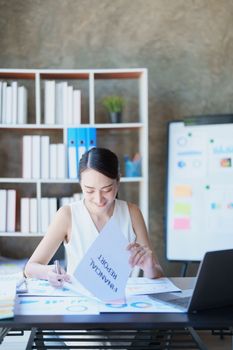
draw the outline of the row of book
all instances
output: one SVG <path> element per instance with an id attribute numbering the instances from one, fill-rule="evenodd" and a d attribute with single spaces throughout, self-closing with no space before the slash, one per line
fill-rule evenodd
<path id="1" fill-rule="evenodd" d="M 0 281 L 1 286 L 0 291 L 0 319 L 8 318 L 14 316 L 14 309 L 15 301 L 17 286 L 23 278 L 23 270 L 26 263 L 28 259 L 11 259 L 0 255 Z"/>
<path id="2" fill-rule="evenodd" d="M 16 294 L 16 281 L 12 280 L 4 279 L 5 280 L 1 280 L 0 297 L 0 319 L 11 318 L 14 316 L 14 309 Z"/>
<path id="3" fill-rule="evenodd" d="M 66 179 L 66 149 L 65 145 L 61 143 L 55 144 L 50 144 L 50 140 L 49 136 L 29 135 L 23 135 L 23 145 L 22 174 L 23 178 L 28 179 Z"/>
<path id="4" fill-rule="evenodd" d="M 4 189 L 0 189 L 0 206 L 1 210 L 0 219 L 0 232 L 15 232 L 16 214 L 16 190 L 14 189 L 7 189 L 9 190 Z"/>
<path id="5" fill-rule="evenodd" d="M 58 198 L 54 197 L 42 197 L 38 202 L 38 198 L 34 198 L 22 197 L 20 200 L 20 232 L 25 233 L 36 233 L 40 231 L 45 233 L 55 214 L 59 207 L 66 205 L 74 201 L 76 201 L 82 198 L 82 193 L 76 193 L 70 197 L 62 197 Z M 0 232 L 16 232 L 16 212 L 17 208 L 16 195 L 16 190 L 10 190 L 0 189 L 0 204 L 1 208 L 0 223 Z M 38 215 L 39 211 L 38 209 L 40 209 L 40 216 Z M 40 219 L 41 226 L 39 226 L 39 221 Z M 40 202 L 40 208 L 37 206 Z"/>
<path id="6" fill-rule="evenodd" d="M 0 124 L 23 124 L 27 123 L 27 115 L 28 111 L 27 104 L 28 95 L 27 90 L 25 86 L 19 86 L 17 81 L 13 81 L 10 85 L 7 81 L 0 81 Z"/>
<path id="7" fill-rule="evenodd" d="M 83 154 L 87 151 L 94 147 L 96 147 L 97 142 L 96 141 L 96 128 L 88 127 L 90 128 L 85 128 L 79 127 L 81 128 L 68 128 L 67 131 L 68 158 L 68 178 L 73 179 L 79 178 L 78 177 L 78 167 L 79 161 Z"/>
<path id="8" fill-rule="evenodd" d="M 38 233 L 40 229 L 43 234 L 47 232 L 48 227 L 52 221 L 59 207 L 66 205 L 72 202 L 80 199 L 81 194 L 77 193 L 70 197 L 63 197 L 59 198 L 53 197 L 44 197 L 40 199 L 40 219 L 41 227 L 39 227 L 38 216 L 38 200 L 35 198 L 21 198 L 21 206 L 20 210 L 21 224 L 20 231 L 23 233 Z"/>
<path id="9" fill-rule="evenodd" d="M 79 125 L 81 122 L 81 91 L 75 89 L 66 82 L 65 81 L 56 83 L 54 80 L 46 80 L 45 83 L 44 94 L 45 92 L 44 115 L 44 120 L 45 124 L 56 124 Z"/>
<path id="10" fill-rule="evenodd" d="M 47 135 L 42 136 L 38 135 L 24 135 L 22 139 L 23 147 L 22 158 L 22 177 L 26 179 L 63 179 L 67 178 L 74 179 L 78 179 L 78 167 L 79 161 L 83 153 L 96 146 L 96 128 L 67 128 L 67 147 L 64 143 L 50 144 L 50 137 Z"/>

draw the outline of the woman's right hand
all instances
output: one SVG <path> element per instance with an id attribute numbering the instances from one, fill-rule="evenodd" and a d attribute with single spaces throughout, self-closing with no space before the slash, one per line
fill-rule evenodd
<path id="1" fill-rule="evenodd" d="M 61 266 L 60 271 L 60 273 L 59 274 L 55 272 L 55 266 L 53 265 L 51 265 L 51 267 L 48 273 L 48 281 L 52 286 L 56 288 L 60 288 L 63 286 L 64 282 L 71 282 L 71 278 Z"/>

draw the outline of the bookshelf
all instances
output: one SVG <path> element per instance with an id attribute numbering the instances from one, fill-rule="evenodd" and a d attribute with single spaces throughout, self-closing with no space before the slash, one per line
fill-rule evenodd
<path id="1" fill-rule="evenodd" d="M 48 135 L 54 144 L 63 143 L 67 148 L 67 131 L 68 127 L 96 128 L 97 140 L 97 146 L 111 148 L 118 156 L 120 161 L 122 174 L 119 198 L 137 203 L 141 209 L 148 226 L 148 86 L 147 69 L 143 68 L 136 69 L 89 69 L 85 70 L 41 69 L 0 69 L 0 81 L 5 82 L 9 85 L 16 81 L 19 86 L 24 85 L 27 90 L 27 121 L 22 124 L 11 122 L 0 119 L 0 157 L 2 161 L 0 173 L 0 189 L 16 189 L 16 227 L 15 232 L 0 232 L 0 237 L 39 237 L 44 235 L 41 229 L 41 203 L 43 197 L 54 197 L 71 196 L 73 192 L 80 192 L 79 184 L 77 179 L 68 179 L 67 174 L 67 152 L 65 160 L 65 178 L 60 179 L 50 178 L 22 178 L 22 140 L 24 135 Z M 65 119 L 60 124 L 45 124 L 45 81 L 65 82 L 81 91 L 81 124 L 69 125 Z M 20 202 L 23 197 L 37 198 L 37 212 L 38 228 L 37 232 L 21 232 Z M 102 98 L 108 95 L 122 95 L 126 100 L 122 123 L 110 123 L 105 110 L 101 102 Z M 128 153 L 132 156 L 137 152 L 141 155 L 141 161 L 142 175 L 138 177 L 126 177 L 124 173 L 124 155 Z"/>

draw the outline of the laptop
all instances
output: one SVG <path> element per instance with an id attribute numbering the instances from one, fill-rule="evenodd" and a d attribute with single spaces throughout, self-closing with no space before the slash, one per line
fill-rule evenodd
<path id="1" fill-rule="evenodd" d="M 204 257 L 199 267 L 194 287 L 192 290 L 185 290 L 180 293 L 163 293 L 154 295 L 153 299 L 164 302 L 176 307 L 180 311 L 189 313 L 201 310 L 221 307 L 233 305 L 233 249 L 226 250 L 212 251 L 205 253 Z"/>

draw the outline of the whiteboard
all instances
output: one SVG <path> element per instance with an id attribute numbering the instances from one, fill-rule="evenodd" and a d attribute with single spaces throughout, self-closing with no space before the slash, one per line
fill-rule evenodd
<path id="1" fill-rule="evenodd" d="M 233 123 L 225 124 L 187 125 L 180 121 L 168 123 L 168 158 L 167 181 L 167 197 L 165 222 L 166 232 L 166 255 L 168 260 L 185 261 L 200 261 L 206 251 L 233 248 Z"/>

